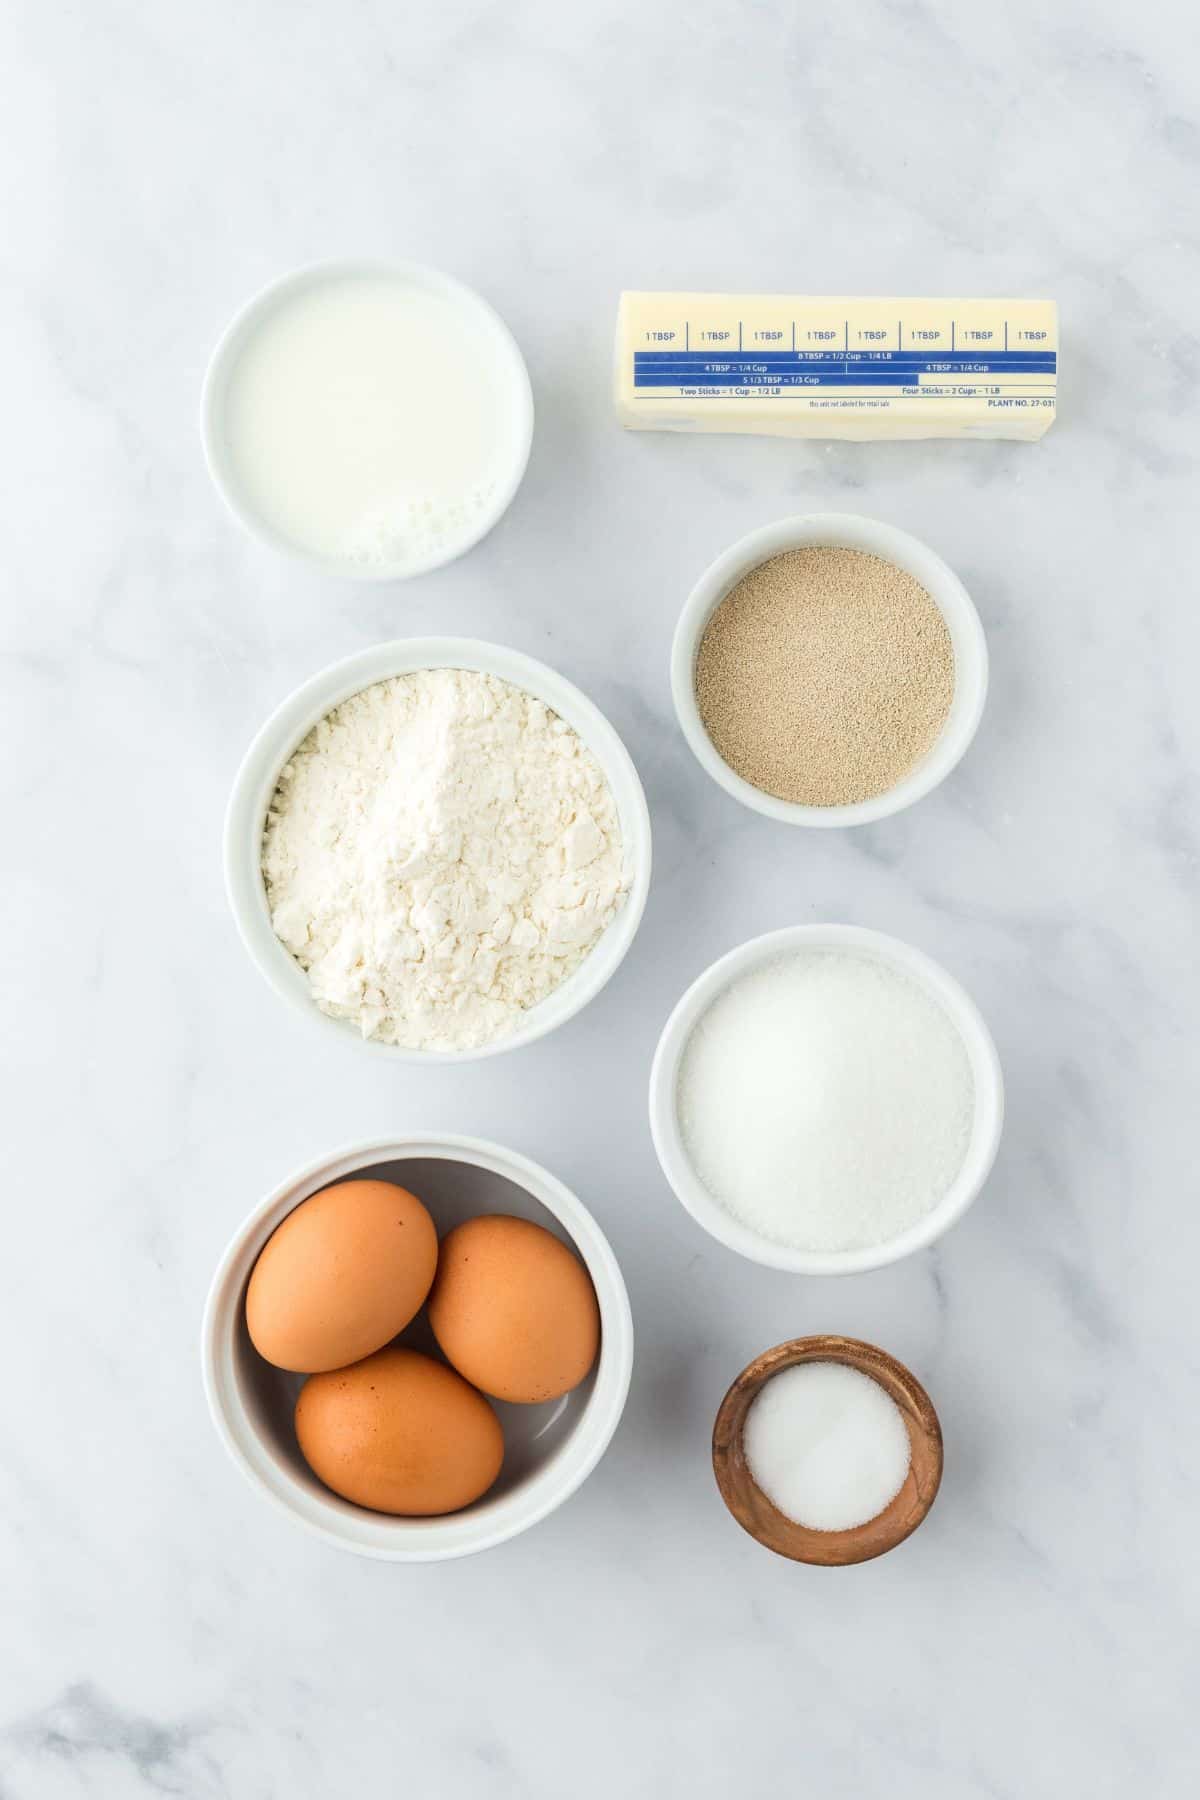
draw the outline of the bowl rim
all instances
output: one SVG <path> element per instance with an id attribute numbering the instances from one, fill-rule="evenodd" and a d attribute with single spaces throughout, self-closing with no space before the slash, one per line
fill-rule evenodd
<path id="1" fill-rule="evenodd" d="M 670 681 L 677 720 L 694 757 L 718 785 L 743 805 L 778 822 L 819 829 L 873 823 L 903 810 L 935 789 L 958 764 L 976 734 L 986 702 L 989 665 L 986 639 L 976 607 L 959 577 L 929 545 L 899 528 L 857 513 L 821 512 L 788 516 L 746 533 L 716 558 L 698 579 L 681 611 L 671 648 Z M 789 549 L 818 545 L 861 549 L 898 565 L 919 580 L 940 610 L 950 632 L 955 659 L 955 689 L 948 717 L 934 745 L 898 783 L 878 796 L 848 805 L 821 807 L 793 803 L 763 792 L 738 774 L 722 759 L 705 729 L 695 696 L 694 671 L 700 642 L 709 618 L 739 579 L 762 562 Z"/>
<path id="2" fill-rule="evenodd" d="M 634 1331 L 628 1295 L 616 1256 L 593 1214 L 567 1186 L 530 1158 L 491 1141 L 464 1135 L 433 1132 L 395 1135 L 353 1142 L 306 1163 L 273 1188 L 240 1224 L 224 1250 L 210 1284 L 201 1327 L 202 1381 L 211 1418 L 224 1448 L 250 1485 L 307 1532 L 338 1548 L 380 1560 L 407 1563 L 451 1560 L 492 1548 L 529 1529 L 564 1503 L 596 1467 L 621 1421 L 632 1374 Z M 423 1521 L 375 1513 L 303 1487 L 254 1425 L 242 1403 L 233 1364 L 233 1333 L 247 1278 L 264 1243 L 281 1220 L 315 1191 L 373 1165 L 417 1159 L 468 1163 L 500 1175 L 521 1187 L 565 1228 L 592 1278 L 601 1315 L 601 1344 L 593 1390 L 577 1424 L 551 1463 L 495 1506 L 485 1527 L 468 1510 Z"/>
<path id="3" fill-rule="evenodd" d="M 709 965 L 688 987 L 671 1012 L 659 1039 L 652 1064 L 649 1087 L 650 1130 L 660 1166 L 677 1199 L 703 1229 L 729 1248 L 758 1264 L 793 1273 L 825 1275 L 854 1274 L 886 1266 L 930 1245 L 962 1217 L 980 1193 L 996 1158 L 1004 1117 L 1003 1075 L 994 1040 L 975 1002 L 942 964 L 903 940 L 868 928 L 832 923 L 790 926 L 747 940 Z M 811 1251 L 778 1244 L 759 1235 L 724 1210 L 702 1185 L 684 1150 L 675 1101 L 679 1067 L 687 1041 L 700 1017 L 733 980 L 779 955 L 801 950 L 851 949 L 874 957 L 902 970 L 940 1002 L 962 1038 L 971 1065 L 975 1088 L 975 1109 L 970 1142 L 959 1174 L 943 1199 L 917 1223 L 885 1243 L 847 1251 Z"/>
<path id="4" fill-rule="evenodd" d="M 429 636 L 394 640 L 358 651 L 316 672 L 277 705 L 253 737 L 234 778 L 224 823 L 223 856 L 226 893 L 238 933 L 255 966 L 280 997 L 320 1027 L 375 1055 L 428 1066 L 476 1061 L 528 1046 L 576 1015 L 602 990 L 627 955 L 640 925 L 649 892 L 652 864 L 652 834 L 648 806 L 636 767 L 620 735 L 599 707 L 557 671 L 519 651 L 477 639 Z M 431 1050 L 388 1044 L 363 1038 L 349 1021 L 324 1014 L 312 998 L 306 976 L 272 930 L 260 865 L 262 824 L 281 769 L 317 721 L 350 696 L 385 679 L 430 668 L 455 668 L 493 674 L 542 700 L 578 733 L 600 766 L 611 789 L 620 820 L 627 893 L 618 912 L 576 971 L 527 1013 L 528 1025 L 471 1050 Z"/>
<path id="5" fill-rule="evenodd" d="M 405 580 L 445 566 L 475 546 L 492 530 L 511 504 L 526 474 L 534 430 L 534 401 L 528 369 L 518 343 L 502 317 L 477 290 L 441 269 L 414 260 L 379 258 L 331 259 L 307 264 L 276 277 L 255 292 L 238 308 L 219 336 L 208 363 L 201 390 L 200 431 L 207 470 L 225 506 L 254 539 L 272 549 L 322 572 L 363 583 Z M 510 458 L 493 498 L 470 531 L 447 552 L 431 554 L 420 560 L 366 566 L 310 551 L 279 532 L 249 504 L 233 473 L 230 454 L 221 429 L 228 384 L 234 365 L 250 335 L 271 312 L 304 291 L 327 282 L 373 277 L 394 277 L 437 293 L 476 316 L 486 327 L 514 389 Z"/>

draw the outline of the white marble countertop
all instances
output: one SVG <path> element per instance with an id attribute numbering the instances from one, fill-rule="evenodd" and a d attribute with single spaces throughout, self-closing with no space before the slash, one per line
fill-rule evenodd
<path id="1" fill-rule="evenodd" d="M 0 47 L 9 138 L 0 319 L 7 429 L 3 435 L 6 1187 L 1 1265 L 0 1792 L 5 1798 L 419 1795 L 444 1800 L 693 1800 L 802 1793 L 828 1800 L 1065 1800 L 1194 1792 L 1197 1428 L 1195 1101 L 1196 669 L 1194 534 L 1183 523 L 1197 468 L 1197 45 L 1190 7 L 1087 3 L 783 5 L 327 4 L 10 7 Z M 352 1137 L 420 1126 L 493 1136 L 547 1163 L 595 1209 L 626 1269 L 639 1338 L 627 1417 L 596 1475 L 552 1520 L 496 1552 L 454 1565 L 391 1569 L 330 1551 L 275 1516 L 227 1464 L 205 1414 L 196 1354 L 202 1296 L 228 1235 L 265 1189 L 305 1159 Z M 656 880 L 638 943 L 603 996 L 553 1041 L 449 1074 L 379 1066 L 297 1027 L 247 962 L 226 913 L 217 852 L 223 803 L 242 748 L 266 711 L 308 672 L 383 637 L 430 630 L 496 637 L 559 666 L 608 710 L 643 772 L 656 829 Z M 935 953 L 969 986 L 994 1028 L 1008 1077 L 1009 1120 L 995 1175 L 971 1215 L 937 1248 L 888 1271 L 841 1282 L 789 1278 L 742 1262 L 703 1236 L 664 1188 L 645 1127 L 645 1076 L 658 1029 L 682 987 L 716 954 L 762 929 L 825 917 L 882 927 Z M 250 542 L 221 511 L 202 466 L 195 419 L 205 357 L 231 311 L 265 279 L 310 259 L 365 252 L 432 261 L 482 288 L 528 355 L 539 414 L 529 478 L 501 527 L 466 560 L 411 585 L 368 590 L 307 574 Z M 912 812 L 857 833 L 795 833 L 743 812 L 698 770 L 672 722 L 665 665 L 674 618 L 696 573 L 736 535 L 786 512 L 831 507 L 876 513 L 930 540 L 967 580 L 991 640 L 993 690 L 980 738 L 953 779 Z M 613 309 L 621 286 L 1055 296 L 1065 339 L 1060 421 L 1042 444 L 845 445 L 621 434 L 608 402 Z M 793 1567 L 760 1550 L 727 1518 L 710 1479 L 708 1437 L 719 1396 L 749 1355 L 784 1336 L 827 1328 L 870 1337 L 912 1364 L 943 1415 L 946 1484 L 926 1527 L 895 1556 L 843 1573 Z"/>

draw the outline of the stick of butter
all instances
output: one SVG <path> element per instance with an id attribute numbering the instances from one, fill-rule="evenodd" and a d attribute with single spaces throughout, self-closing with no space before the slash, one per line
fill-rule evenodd
<path id="1" fill-rule="evenodd" d="M 809 438 L 870 439 L 977 438 L 1040 439 L 1055 419 L 1058 339 L 1057 310 L 1052 301 L 809 298 L 794 296 L 658 293 L 623 293 L 619 309 L 616 349 L 616 404 L 619 421 L 630 429 L 767 434 Z"/>

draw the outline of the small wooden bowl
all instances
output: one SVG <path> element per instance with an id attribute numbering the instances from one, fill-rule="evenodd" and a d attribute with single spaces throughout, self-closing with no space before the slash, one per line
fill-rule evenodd
<path id="1" fill-rule="evenodd" d="M 943 1442 L 938 1416 L 925 1390 L 908 1369 L 884 1351 L 863 1341 L 832 1335 L 818 1335 L 792 1340 L 761 1353 L 738 1375 L 723 1400 L 715 1422 L 712 1447 L 714 1474 L 727 1508 L 744 1530 L 770 1550 L 793 1560 L 824 1566 L 842 1566 L 866 1561 L 893 1549 L 920 1525 L 936 1497 L 943 1469 Z M 896 1403 L 905 1421 L 911 1445 L 911 1465 L 900 1491 L 880 1514 L 859 1527 L 842 1531 L 817 1531 L 794 1522 L 776 1508 L 754 1481 L 744 1457 L 743 1428 L 750 1406 L 765 1383 L 782 1370 L 803 1362 L 843 1363 L 875 1379 Z"/>

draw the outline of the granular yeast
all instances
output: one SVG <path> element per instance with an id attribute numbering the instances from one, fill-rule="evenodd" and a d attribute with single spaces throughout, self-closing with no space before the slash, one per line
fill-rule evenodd
<path id="1" fill-rule="evenodd" d="M 816 546 L 785 551 L 749 571 L 716 608 L 702 637 L 694 676 L 701 720 L 719 754 L 739 776 L 764 792 L 790 802 L 816 806 L 845 805 L 869 799 L 894 787 L 936 740 L 949 712 L 954 690 L 954 657 L 949 631 L 939 608 L 915 577 L 876 555 L 842 547 Z"/>

